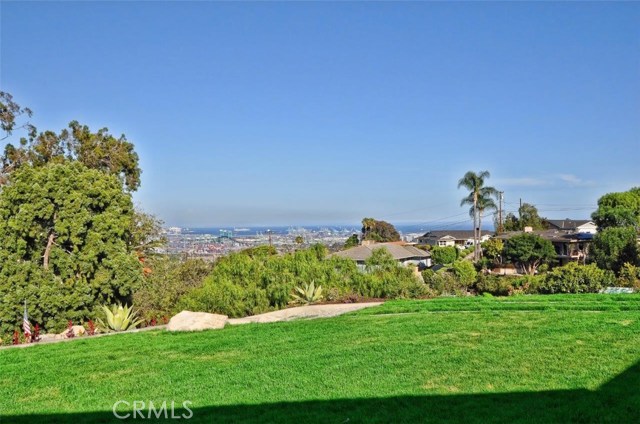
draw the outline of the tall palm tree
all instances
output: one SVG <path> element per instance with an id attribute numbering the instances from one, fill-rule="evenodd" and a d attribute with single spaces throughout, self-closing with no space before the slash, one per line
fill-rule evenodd
<path id="1" fill-rule="evenodd" d="M 458 181 L 458 188 L 464 187 L 470 191 L 469 195 L 462 199 L 461 206 L 467 205 L 471 205 L 470 214 L 473 218 L 474 230 L 474 260 L 478 260 L 480 256 L 480 250 L 478 246 L 481 230 L 482 211 L 497 207 L 490 197 L 497 194 L 497 190 L 492 187 L 484 187 L 485 179 L 490 177 L 489 171 L 482 171 L 476 174 L 474 171 L 469 171 Z"/>
<path id="2" fill-rule="evenodd" d="M 484 215 L 485 210 L 489 211 L 490 210 L 496 211 L 498 208 L 493 198 L 498 198 L 498 192 L 495 188 L 491 187 L 482 187 L 479 194 L 478 199 L 477 209 L 478 213 L 478 239 L 481 240 L 482 234 L 481 235 L 482 227 L 482 219 Z M 481 256 L 482 254 L 482 249 L 478 249 L 479 251 L 478 255 Z"/>

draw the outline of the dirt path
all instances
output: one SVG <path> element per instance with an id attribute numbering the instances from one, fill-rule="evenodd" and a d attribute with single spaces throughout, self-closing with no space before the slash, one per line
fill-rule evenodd
<path id="1" fill-rule="evenodd" d="M 336 316 L 366 308 L 380 305 L 383 302 L 371 302 L 367 303 L 336 304 L 320 305 L 313 305 L 290 308 L 242 318 L 229 319 L 227 324 L 236 325 L 252 323 L 266 323 L 282 321 L 287 321 L 304 318 L 308 319 L 319 318 L 323 318 Z"/>

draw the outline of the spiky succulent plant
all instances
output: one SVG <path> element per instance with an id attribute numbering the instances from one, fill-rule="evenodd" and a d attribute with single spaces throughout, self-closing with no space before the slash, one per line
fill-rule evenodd
<path id="1" fill-rule="evenodd" d="M 311 304 L 320 301 L 322 298 L 322 286 L 315 287 L 313 280 L 310 284 L 306 284 L 302 287 L 296 287 L 292 296 L 294 302 L 298 303 L 307 304 Z"/>
<path id="2" fill-rule="evenodd" d="M 114 332 L 123 331 L 134 328 L 144 320 L 137 318 L 137 311 L 134 311 L 133 306 L 130 307 L 126 305 L 117 304 L 119 305 L 112 305 L 111 308 L 104 305 L 100 306 L 105 316 L 105 321 L 99 318 L 97 320 L 100 330 L 104 332 Z"/>

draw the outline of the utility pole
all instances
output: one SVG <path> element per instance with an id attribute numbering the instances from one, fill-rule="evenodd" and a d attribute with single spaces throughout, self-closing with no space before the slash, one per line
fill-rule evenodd
<path id="1" fill-rule="evenodd" d="M 498 234 L 501 234 L 503 231 L 503 218 L 502 214 L 503 206 L 503 196 L 504 192 L 502 191 L 498 191 L 499 197 L 499 201 L 498 222 Z"/>
<path id="2" fill-rule="evenodd" d="M 269 246 L 272 246 L 272 232 L 269 228 L 269 230 L 267 230 L 269 243 Z"/>
<path id="3" fill-rule="evenodd" d="M 522 198 L 520 198 L 519 203 L 518 215 L 520 222 L 522 218 L 521 214 L 522 206 Z"/>

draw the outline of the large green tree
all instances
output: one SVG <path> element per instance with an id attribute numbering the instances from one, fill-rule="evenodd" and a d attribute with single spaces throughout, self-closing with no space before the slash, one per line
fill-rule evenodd
<path id="1" fill-rule="evenodd" d="M 623 267 L 625 263 L 633 265 L 640 265 L 640 248 L 638 244 L 636 230 L 632 227 L 610 227 L 601 230 L 595 235 L 591 252 L 591 258 L 600 268 L 613 271 L 618 274 Z"/>
<path id="2" fill-rule="evenodd" d="M 507 214 L 505 220 L 504 229 L 507 231 L 522 231 L 526 227 L 530 227 L 534 230 L 541 230 L 546 229 L 546 225 L 544 224 L 545 218 L 540 217 L 538 210 L 534 205 L 527 203 L 522 203 L 518 210 L 518 218 L 512 213 Z"/>
<path id="3" fill-rule="evenodd" d="M 523 269 L 526 274 L 533 275 L 541 264 L 551 262 L 556 256 L 555 250 L 551 242 L 535 234 L 529 233 L 521 233 L 506 240 L 504 248 L 504 255 L 506 259 Z"/>
<path id="4" fill-rule="evenodd" d="M 495 209 L 496 205 L 492 198 L 498 194 L 497 190 L 493 187 L 485 186 L 485 179 L 490 177 L 489 171 L 481 171 L 477 173 L 469 170 L 458 182 L 458 188 L 464 187 L 470 192 L 461 202 L 461 206 L 470 205 L 470 214 L 473 220 L 474 230 L 474 261 L 480 259 L 481 249 L 477 246 L 481 237 L 481 230 L 482 214 L 484 210 Z"/>
<path id="5" fill-rule="evenodd" d="M 78 161 L 90 168 L 99 170 L 105 173 L 115 175 L 128 190 L 136 191 L 140 184 L 140 176 L 139 159 L 132 143 L 128 142 L 124 134 L 118 138 L 111 135 L 107 128 L 103 128 L 94 133 L 86 126 L 81 125 L 76 121 L 72 121 L 67 129 L 62 130 L 59 134 L 51 131 L 43 132 L 34 137 L 22 138 L 17 146 L 10 143 L 6 145 L 0 160 L 2 164 L 0 183 L 6 183 L 9 175 L 23 165 L 42 166 L 52 163 L 62 163 L 68 160 Z"/>
<path id="6" fill-rule="evenodd" d="M 136 255 L 131 252 L 131 235 L 134 210 L 130 194 L 124 191 L 121 182 L 118 178 L 95 169 L 90 169 L 77 161 L 40 166 L 24 165 L 11 174 L 9 182 L 0 192 L 0 291 L 3 295 L 0 301 L 0 330 L 11 331 L 21 318 L 21 306 L 26 299 L 31 318 L 46 330 L 62 328 L 68 319 L 78 322 L 90 318 L 94 307 L 99 304 L 127 300 L 142 280 L 142 267 Z"/>
<path id="7" fill-rule="evenodd" d="M 32 116 L 32 111 L 17 104 L 9 93 L 0 92 L 0 140 L 9 139 L 0 157 L 0 185 L 6 184 L 10 175 L 23 165 L 42 166 L 52 163 L 60 163 L 70 160 L 78 161 L 90 168 L 117 176 L 127 190 L 134 191 L 139 188 L 141 171 L 138 156 L 134 149 L 134 145 L 123 135 L 117 138 L 110 134 L 105 127 L 93 133 L 87 126 L 74 121 L 70 122 L 67 128 L 58 133 L 51 131 L 38 132 L 35 126 L 23 120 Z M 19 128 L 27 132 L 16 142 L 9 138 Z"/>
<path id="8" fill-rule="evenodd" d="M 19 129 L 24 129 L 30 137 L 35 137 L 36 129 L 28 120 L 32 115 L 32 112 L 29 108 L 23 107 L 14 101 L 13 96 L 9 93 L 0 90 L 0 129 L 2 132 L 0 135 L 0 140 L 4 140 L 11 136 L 14 130 Z"/>
<path id="9" fill-rule="evenodd" d="M 616 192 L 603 195 L 598 201 L 598 209 L 591 215 L 598 227 L 598 232 L 595 236 L 591 252 L 591 257 L 599 267 L 614 271 L 617 275 L 625 264 L 635 265 L 640 264 L 640 249 L 638 242 L 640 231 L 640 187 L 636 187 L 624 192 Z"/>
<path id="10" fill-rule="evenodd" d="M 617 192 L 605 194 L 598 201 L 598 208 L 592 215 L 593 220 L 600 229 L 612 227 L 632 227 L 640 231 L 640 187 L 636 187 L 624 192 Z"/>
<path id="11" fill-rule="evenodd" d="M 393 225 L 385 221 L 376 220 L 372 218 L 364 218 L 362 221 L 362 240 L 370 240 L 378 242 L 387 242 L 400 241 L 400 235 Z"/>

